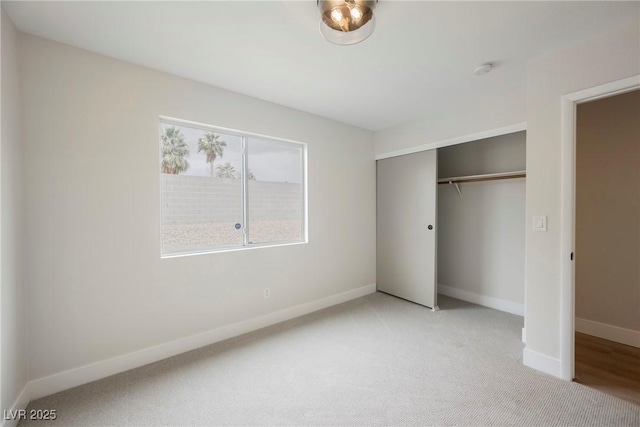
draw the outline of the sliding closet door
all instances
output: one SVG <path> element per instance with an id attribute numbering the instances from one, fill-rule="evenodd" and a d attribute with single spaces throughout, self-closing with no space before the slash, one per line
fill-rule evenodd
<path id="1" fill-rule="evenodd" d="M 436 307 L 436 242 L 437 156 L 436 149 L 377 161 L 377 289 L 382 291 L 432 308 Z"/>

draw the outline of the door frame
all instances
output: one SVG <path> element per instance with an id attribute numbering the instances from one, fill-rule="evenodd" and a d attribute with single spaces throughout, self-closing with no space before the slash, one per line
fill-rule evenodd
<path id="1" fill-rule="evenodd" d="M 375 155 L 375 161 L 410 154 L 467 143 L 518 132 L 527 131 L 527 121 L 519 122 L 513 124 L 500 127 L 487 129 L 485 130 L 450 138 L 426 143 L 421 145 L 380 153 Z M 523 278 L 525 288 L 524 305 L 525 309 L 524 318 L 524 325 L 521 332 L 522 342 L 526 342 L 526 277 Z M 437 280 L 437 239 L 436 242 L 436 299 L 437 297 L 437 289 L 438 285 Z M 526 268 L 526 258 L 525 260 L 525 270 Z M 436 309 L 431 310 L 436 311 Z"/>
<path id="2" fill-rule="evenodd" d="M 573 380 L 575 372 L 575 264 L 571 258 L 575 245 L 575 167 L 577 107 L 580 104 L 640 89 L 640 74 L 634 76 L 564 95 L 561 99 L 561 242 L 560 250 L 561 280 L 561 302 L 560 359 L 561 377 L 566 380 Z"/>
<path id="3" fill-rule="evenodd" d="M 376 161 L 388 158 L 440 148 L 499 136 L 527 130 L 527 122 L 520 122 L 514 124 L 482 131 L 442 140 L 439 140 L 420 145 L 389 152 L 380 153 L 375 156 Z"/>

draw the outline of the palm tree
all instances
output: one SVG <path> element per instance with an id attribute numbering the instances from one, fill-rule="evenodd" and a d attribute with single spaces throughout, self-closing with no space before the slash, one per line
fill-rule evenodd
<path id="1" fill-rule="evenodd" d="M 199 139 L 198 144 L 198 152 L 204 151 L 206 155 L 206 162 L 210 164 L 211 177 L 214 177 L 214 168 L 213 164 L 217 156 L 218 157 L 222 158 L 224 149 L 227 145 L 225 141 L 219 140 L 219 136 L 214 134 L 213 132 L 206 132 L 203 137 Z"/>
<path id="2" fill-rule="evenodd" d="M 247 175 L 249 180 L 256 180 L 256 178 L 252 171 L 249 168 Z"/>
<path id="3" fill-rule="evenodd" d="M 248 180 L 256 180 L 256 178 L 251 169 L 248 169 L 247 174 Z M 238 174 L 237 176 L 238 178 L 242 178 L 242 174 Z"/>
<path id="4" fill-rule="evenodd" d="M 216 171 L 216 176 L 219 178 L 229 178 L 233 179 L 237 178 L 236 174 L 235 169 L 230 163 L 230 162 L 225 163 L 225 164 L 217 166 Z"/>
<path id="5" fill-rule="evenodd" d="M 179 128 L 173 126 L 166 128 L 161 136 L 162 147 L 161 151 L 162 163 L 162 173 L 169 174 L 177 174 L 187 171 L 190 165 L 187 159 L 190 153 L 190 151 L 184 136 Z"/>

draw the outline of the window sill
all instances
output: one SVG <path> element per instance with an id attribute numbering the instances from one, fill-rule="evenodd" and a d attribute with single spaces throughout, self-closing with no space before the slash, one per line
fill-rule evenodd
<path id="1" fill-rule="evenodd" d="M 307 239 L 303 241 L 289 241 L 269 243 L 254 244 L 250 244 L 246 246 L 236 247 L 228 247 L 216 249 L 197 250 L 193 251 L 175 253 L 165 254 L 161 254 L 161 259 L 166 259 L 201 255 L 221 253 L 244 251 L 248 250 L 278 247 L 300 245 L 309 243 Z"/>

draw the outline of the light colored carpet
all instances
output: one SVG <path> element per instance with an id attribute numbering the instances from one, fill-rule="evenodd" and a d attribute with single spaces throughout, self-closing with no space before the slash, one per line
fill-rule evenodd
<path id="1" fill-rule="evenodd" d="M 63 426 L 251 425 L 582 425 L 601 426 L 640 425 L 640 407 L 575 383 L 562 381 L 522 366 L 521 359 L 523 345 L 520 340 L 523 318 L 443 297 L 438 312 L 383 294 L 378 293 L 331 308 L 32 402 L 28 409 L 57 409 L 58 419 L 54 422 L 22 422 L 20 426 L 58 425 Z"/>

